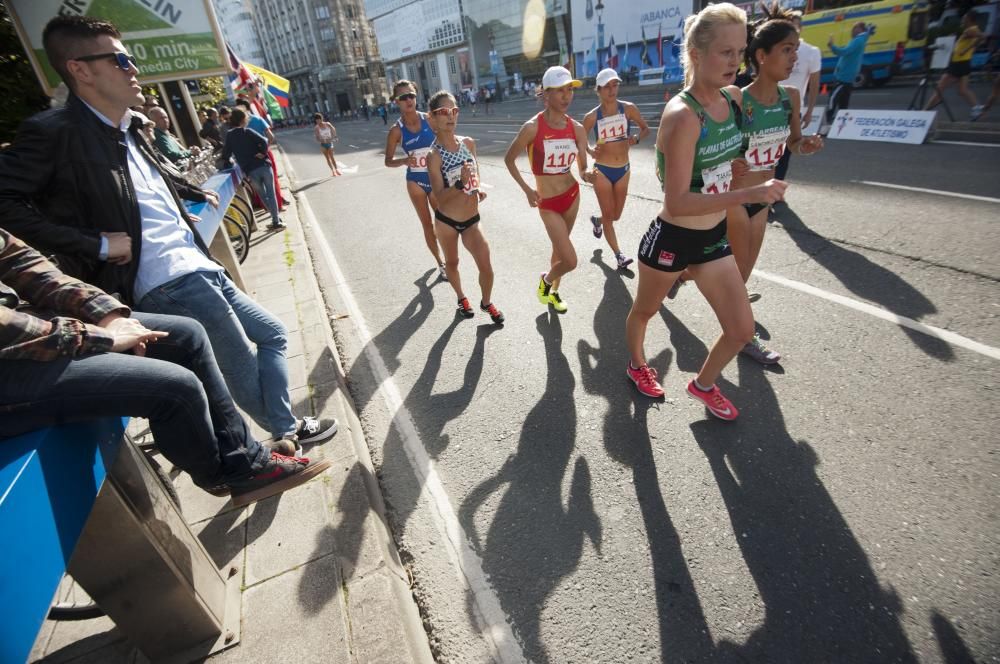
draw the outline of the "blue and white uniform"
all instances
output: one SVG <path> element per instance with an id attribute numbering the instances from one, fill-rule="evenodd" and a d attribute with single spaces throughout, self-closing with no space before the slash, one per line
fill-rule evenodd
<path id="1" fill-rule="evenodd" d="M 406 180 L 416 182 L 427 193 L 432 192 L 427 167 L 427 157 L 435 140 L 435 135 L 429 124 L 426 114 L 418 112 L 421 122 L 421 130 L 417 133 L 411 132 L 406 126 L 401 117 L 396 124 L 400 128 L 402 137 L 402 148 L 408 157 L 416 157 L 417 166 L 407 166 Z"/>
<path id="2" fill-rule="evenodd" d="M 600 105 L 595 108 L 597 118 L 593 130 L 597 143 L 611 143 L 629 140 L 631 130 L 634 123 L 626 117 L 624 103 L 617 102 L 617 114 L 605 116 Z M 613 184 L 622 178 L 630 169 L 629 163 L 619 167 L 608 166 L 600 163 L 595 163 L 595 167 Z"/>

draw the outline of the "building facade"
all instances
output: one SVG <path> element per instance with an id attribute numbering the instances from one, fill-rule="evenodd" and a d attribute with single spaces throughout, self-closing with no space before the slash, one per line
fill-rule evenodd
<path id="1" fill-rule="evenodd" d="M 260 66 L 264 66 L 265 58 L 249 4 L 249 0 L 212 0 L 218 22 L 225 40 L 239 58 Z"/>
<path id="2" fill-rule="evenodd" d="M 360 0 L 249 0 L 253 7 L 253 15 L 267 63 L 265 67 L 290 80 L 291 116 L 299 118 L 307 117 L 317 111 L 330 115 L 348 114 L 366 105 L 371 106 L 379 103 L 387 97 L 385 74 L 371 22 L 367 19 Z"/>
<path id="3" fill-rule="evenodd" d="M 547 67 L 567 62 L 570 51 L 568 37 L 568 0 L 549 0 L 526 3 L 522 0 L 365 0 L 368 17 L 372 19 L 390 83 L 403 78 L 415 81 L 423 93 L 432 93 L 438 89 L 446 89 L 456 94 L 470 88 L 488 87 L 503 90 L 503 95 L 520 88 L 525 80 L 539 80 Z M 531 13 L 531 7 L 537 8 L 537 16 Z"/>

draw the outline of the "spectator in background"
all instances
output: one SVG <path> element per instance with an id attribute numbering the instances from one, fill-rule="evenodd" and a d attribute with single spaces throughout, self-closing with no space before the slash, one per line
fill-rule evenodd
<path id="1" fill-rule="evenodd" d="M 781 85 L 795 87 L 806 102 L 800 114 L 802 130 L 810 124 L 820 86 L 820 76 L 822 64 L 822 55 L 819 48 L 804 41 L 801 37 L 801 12 L 794 11 L 792 20 L 800 34 L 800 39 L 797 51 L 797 58 L 790 76 Z M 791 150 L 785 150 L 775 169 L 775 179 L 785 180 L 791 154 Z"/>
<path id="2" fill-rule="evenodd" d="M 206 110 L 206 119 L 203 121 L 199 136 L 209 142 L 213 148 L 219 148 L 223 145 L 219 127 L 219 112 L 213 108 Z"/>
<path id="3" fill-rule="evenodd" d="M 132 313 L 128 307 L 102 291 L 64 275 L 44 257 L 5 231 L 0 229 L 0 432 L 0 437 L 13 436 L 54 424 L 124 416 L 148 418 L 158 448 L 171 463 L 190 475 L 197 486 L 219 496 L 229 492 L 234 505 L 241 506 L 298 486 L 330 466 L 330 461 L 314 462 L 281 454 L 294 448 L 283 440 L 269 447 L 256 441 L 234 405 L 212 353 L 212 347 L 202 325 L 187 317 Z"/>
<path id="4" fill-rule="evenodd" d="M 154 145 L 162 155 L 175 164 L 183 160 L 188 159 L 194 154 L 198 154 L 199 148 L 193 146 L 191 150 L 184 149 L 174 137 L 169 133 L 170 121 L 166 111 L 160 107 L 154 107 L 149 110 L 148 118 L 155 124 L 154 135 Z"/>
<path id="5" fill-rule="evenodd" d="M 273 179 L 273 187 L 279 209 L 283 210 L 287 203 L 283 196 L 278 178 L 275 157 L 269 146 L 275 142 L 275 137 L 267 121 L 253 112 L 251 103 L 245 99 L 241 98 L 236 100 L 236 107 L 243 110 L 247 117 L 247 127 L 266 138 L 268 145 L 266 153 L 271 167 Z M 239 126 L 236 122 L 231 120 L 231 128 Z"/>
<path id="6" fill-rule="evenodd" d="M 270 230 L 284 230 L 285 225 L 280 218 L 267 154 L 268 142 L 264 136 L 248 127 L 248 117 L 243 108 L 237 108 L 231 112 L 231 127 L 227 134 L 221 157 L 222 162 L 227 164 L 233 156 L 243 172 L 251 181 L 258 194 L 265 203 L 272 217 L 272 222 L 266 227 Z"/>
<path id="7" fill-rule="evenodd" d="M 957 81 L 960 95 L 968 101 L 971 109 L 971 121 L 977 120 L 985 108 L 979 103 L 975 93 L 968 86 L 972 57 L 977 47 L 986 38 L 976 24 L 972 12 L 968 11 L 962 18 L 961 25 L 962 31 L 954 46 L 950 60 L 945 72 L 940 79 L 933 95 L 926 105 L 924 110 L 929 110 L 941 103 L 943 96 L 943 91 Z"/>
<path id="8" fill-rule="evenodd" d="M 225 140 L 226 134 L 230 128 L 230 116 L 231 110 L 225 106 L 221 106 L 218 112 L 219 118 L 218 130 L 219 130 L 220 143 L 224 144 Z"/>
<path id="9" fill-rule="evenodd" d="M 113 24 L 90 17 L 56 16 L 44 27 L 43 40 L 48 60 L 72 91 L 65 106 L 35 115 L 24 122 L 12 147 L 0 154 L 0 225 L 42 252 L 56 254 L 63 269 L 142 311 L 189 316 L 201 322 L 211 337 L 215 356 L 232 396 L 245 412 L 273 436 L 294 443 L 317 442 L 335 435 L 337 422 L 295 417 L 292 412 L 287 361 L 287 333 L 280 321 L 237 288 L 213 259 L 179 198 L 188 187 L 163 172 L 141 133 L 141 121 L 128 107 L 141 101 L 137 69 Z"/>
<path id="10" fill-rule="evenodd" d="M 863 55 L 871 33 L 870 28 L 863 22 L 858 22 L 852 29 L 850 42 L 843 47 L 839 47 L 834 44 L 832 35 L 828 41 L 828 45 L 832 52 L 839 57 L 834 73 L 835 86 L 829 98 L 825 118 L 825 124 L 827 128 L 831 125 L 839 110 L 849 108 L 850 97 L 856 80 L 861 72 Z"/>

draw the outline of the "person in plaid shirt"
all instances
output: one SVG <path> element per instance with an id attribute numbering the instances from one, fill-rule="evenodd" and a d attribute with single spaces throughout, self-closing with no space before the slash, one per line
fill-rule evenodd
<path id="1" fill-rule="evenodd" d="M 230 492 L 235 505 L 244 505 L 299 485 L 329 467 L 330 463 L 283 455 L 254 440 L 226 388 L 203 327 L 191 318 L 135 312 L 107 293 L 63 274 L 49 260 L 0 228 L 0 440 L 46 426 L 103 417 L 127 416 L 148 418 L 156 444 L 170 462 L 191 475 L 197 485 L 216 494 Z"/>

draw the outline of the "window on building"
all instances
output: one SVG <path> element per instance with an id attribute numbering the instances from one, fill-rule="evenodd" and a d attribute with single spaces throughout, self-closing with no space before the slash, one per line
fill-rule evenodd
<path id="1" fill-rule="evenodd" d="M 454 55 L 450 55 L 448 58 L 449 66 L 449 70 L 450 74 L 455 75 L 457 74 L 457 70 L 456 59 Z"/>
<path id="2" fill-rule="evenodd" d="M 367 67 L 363 66 L 356 67 L 357 78 L 360 80 L 367 80 L 369 77 Z"/>
<path id="3" fill-rule="evenodd" d="M 357 29 L 356 28 L 352 28 L 353 37 L 356 41 L 359 38 L 358 35 Z"/>
<path id="4" fill-rule="evenodd" d="M 334 41 L 336 37 L 334 30 L 331 28 L 320 28 L 320 36 L 323 41 Z"/>
<path id="5" fill-rule="evenodd" d="M 325 5 L 320 5 L 315 7 L 315 13 L 317 19 L 326 19 L 330 17 L 329 7 Z"/>
<path id="6" fill-rule="evenodd" d="M 436 60 L 431 60 L 429 64 L 430 64 L 430 76 L 437 78 L 438 76 L 438 69 Z"/>
<path id="7" fill-rule="evenodd" d="M 355 18 L 355 9 L 353 5 L 349 4 L 345 6 L 345 13 L 348 18 Z"/>

